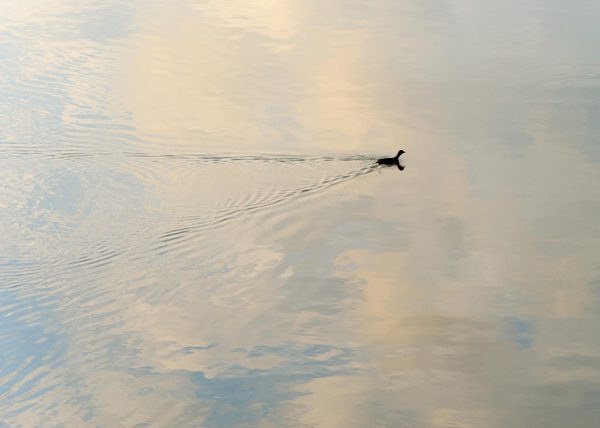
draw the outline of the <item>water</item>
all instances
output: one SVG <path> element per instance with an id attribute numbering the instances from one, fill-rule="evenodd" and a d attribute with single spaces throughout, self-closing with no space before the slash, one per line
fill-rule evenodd
<path id="1" fill-rule="evenodd" d="M 600 8 L 596 2 L 444 2 L 266 1 L 23 1 L 0 4 L 0 426 L 405 427 L 592 427 L 600 420 L 600 167 Z M 405 169 L 373 168 L 376 157 L 392 155 L 403 148 Z"/>

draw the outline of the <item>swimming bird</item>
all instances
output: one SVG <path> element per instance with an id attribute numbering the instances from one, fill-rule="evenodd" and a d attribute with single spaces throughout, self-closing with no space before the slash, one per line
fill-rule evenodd
<path id="1" fill-rule="evenodd" d="M 404 150 L 400 150 L 395 157 L 391 158 L 384 158 L 377 160 L 377 164 L 382 165 L 391 166 L 396 165 L 401 171 L 405 168 L 399 164 L 399 157 L 405 152 Z"/>

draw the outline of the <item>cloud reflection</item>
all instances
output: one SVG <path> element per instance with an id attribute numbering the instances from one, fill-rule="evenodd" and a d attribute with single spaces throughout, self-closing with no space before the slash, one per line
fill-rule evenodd
<path id="1" fill-rule="evenodd" d="M 597 8 L 587 1 L 575 9 L 539 1 L 531 9 L 500 4 L 365 2 L 187 1 L 116 4 L 52 2 L 12 4 L 0 24 L 4 32 L 1 93 L 0 192 L 0 304 L 2 353 L 6 366 L 0 373 L 1 410 L 9 424 L 216 426 L 524 426 L 524 421 L 538 421 L 545 426 L 592 426 L 597 419 L 600 348 L 594 340 L 598 325 L 597 220 L 599 216 L 595 113 L 598 109 L 595 27 L 588 25 Z M 402 174 L 369 169 L 375 158 L 405 147 L 409 168 Z M 357 157 L 323 156 L 328 152 L 352 152 Z M 576 21 L 588 27 L 562 35 Z"/>

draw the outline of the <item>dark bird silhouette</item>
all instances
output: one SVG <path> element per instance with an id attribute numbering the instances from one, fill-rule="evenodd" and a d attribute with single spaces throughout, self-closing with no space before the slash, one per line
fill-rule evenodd
<path id="1" fill-rule="evenodd" d="M 377 160 L 377 164 L 381 165 L 390 166 L 396 166 L 401 170 L 405 169 L 404 168 L 400 163 L 399 161 L 399 157 L 405 152 L 404 150 L 400 150 L 395 157 L 391 158 L 384 158 Z"/>

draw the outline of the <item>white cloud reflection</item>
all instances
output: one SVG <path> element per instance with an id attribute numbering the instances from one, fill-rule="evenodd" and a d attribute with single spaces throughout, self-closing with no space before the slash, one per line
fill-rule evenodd
<path id="1" fill-rule="evenodd" d="M 523 421 L 539 420 L 545 426 L 592 426 L 596 416 L 600 349 L 593 339 L 598 325 L 597 220 L 599 212 L 595 112 L 599 103 L 590 46 L 572 49 L 598 32 L 593 27 L 564 39 L 554 24 L 573 24 L 558 5 L 534 2 L 542 13 L 497 4 L 294 2 L 181 2 L 136 3 L 125 9 L 84 7 L 62 2 L 44 3 L 35 14 L 31 2 L 7 10 L 17 24 L 1 23 L 30 54 L 10 56 L 13 83 L 1 86 L 10 101 L 2 102 L 5 136 L 16 144 L 2 146 L 1 232 L 12 238 L 0 244 L 2 314 L 11 320 L 2 352 L 9 364 L 0 388 L 9 424 L 208 426 L 464 426 L 483 427 L 526 426 Z M 391 153 L 400 146 L 408 151 L 406 171 L 384 170 L 333 188 L 319 185 L 354 172 L 363 164 L 332 158 L 328 163 L 212 160 L 205 153 Z M 594 17 L 595 6 L 580 5 Z M 296 198 L 305 189 L 322 189 Z"/>

